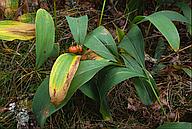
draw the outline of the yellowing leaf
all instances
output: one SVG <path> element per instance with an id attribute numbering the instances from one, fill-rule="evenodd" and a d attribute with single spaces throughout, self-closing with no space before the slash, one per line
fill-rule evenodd
<path id="1" fill-rule="evenodd" d="M 49 93 L 51 100 L 51 101 L 54 105 L 58 105 L 63 101 L 66 96 L 72 80 L 76 72 L 79 65 L 80 60 L 81 56 L 73 55 L 75 54 L 66 53 L 61 55 L 60 55 L 55 62 L 52 68 L 50 76 L 49 87 Z"/>
<path id="2" fill-rule="evenodd" d="M 29 24 L 16 21 L 4 20 L 6 21 L 0 21 L 0 39 L 10 41 L 17 39 L 22 40 L 29 40 L 34 38 L 35 36 L 35 25 L 33 24 Z"/>

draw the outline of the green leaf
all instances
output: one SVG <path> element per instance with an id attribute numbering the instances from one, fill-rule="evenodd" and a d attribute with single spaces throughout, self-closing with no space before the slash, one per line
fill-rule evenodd
<path id="1" fill-rule="evenodd" d="M 101 101 L 100 99 L 100 113 L 101 113 L 104 120 L 107 121 L 112 121 L 113 118 L 112 118 L 111 114 L 110 109 L 107 102 L 107 97 L 103 97 Z"/>
<path id="2" fill-rule="evenodd" d="M 133 25 L 129 32 L 128 32 L 127 36 L 124 36 L 124 37 L 120 43 L 118 47 L 125 50 L 126 52 L 127 53 L 134 58 L 135 58 L 142 67 L 145 67 L 144 56 L 144 41 L 141 30 L 139 28 L 137 25 Z"/>
<path id="3" fill-rule="evenodd" d="M 122 54 L 121 55 L 121 56 L 123 59 L 126 67 L 133 70 L 133 71 L 137 71 L 137 73 L 139 73 L 143 75 L 145 75 L 143 69 L 142 67 L 141 69 L 141 67 L 137 61 L 129 55 L 125 53 L 124 53 Z"/>
<path id="4" fill-rule="evenodd" d="M 180 44 L 180 39 L 179 34 L 175 26 L 171 21 L 170 19 L 163 15 L 158 13 L 154 13 L 154 14 L 144 17 L 151 22 L 162 34 L 167 40 L 174 51 L 178 51 Z"/>
<path id="5" fill-rule="evenodd" d="M 154 101 L 155 99 L 156 101 L 156 97 L 155 97 L 153 92 L 148 81 L 147 82 L 146 78 L 134 78 L 133 80 L 138 96 L 142 102 L 146 105 L 149 105 L 153 103 Z"/>
<path id="6" fill-rule="evenodd" d="M 192 18 L 191 16 L 192 10 L 189 6 L 189 5 L 183 2 L 177 2 L 176 4 L 180 9 L 181 7 L 181 11 L 182 10 L 185 17 L 188 18 L 189 22 L 190 20 L 191 22 Z"/>
<path id="7" fill-rule="evenodd" d="M 185 17 L 177 12 L 168 10 L 165 10 L 161 11 L 155 12 L 156 15 L 163 15 L 170 19 L 172 21 L 177 21 L 186 23 L 190 23 L 190 21 Z"/>
<path id="8" fill-rule="evenodd" d="M 90 46 L 94 44 L 96 45 L 99 44 L 97 45 L 101 44 L 105 46 L 112 54 L 118 57 L 118 53 L 117 49 L 116 44 L 112 36 L 107 29 L 102 26 L 100 26 L 94 30 L 93 31 L 88 37 L 86 41 L 85 45 L 89 47 Z M 93 41 L 94 41 L 91 45 L 90 40 Z"/>
<path id="9" fill-rule="evenodd" d="M 192 35 L 192 22 L 191 24 L 192 19 L 191 14 L 192 14 L 192 10 L 186 3 L 182 2 L 178 2 L 176 5 L 179 7 L 180 7 L 183 12 L 184 16 L 188 19 L 189 23 L 187 25 L 188 32 Z"/>
<path id="10" fill-rule="evenodd" d="M 103 98 L 113 87 L 114 86 L 127 79 L 134 77 L 145 77 L 145 76 L 139 73 L 136 72 L 138 71 L 134 71 L 131 69 L 126 68 L 122 67 L 113 67 L 109 69 L 104 69 L 104 71 L 102 71 L 102 77 L 101 75 L 102 83 L 99 89 L 99 93 L 101 94 L 101 98 Z"/>
<path id="11" fill-rule="evenodd" d="M 114 56 L 118 57 L 118 54 L 116 45 L 114 40 L 110 33 L 102 26 L 99 27 L 92 31 L 93 32 L 86 37 L 86 40 L 84 45 L 92 50 L 99 55 L 106 59 L 116 62 L 116 60 Z"/>
<path id="12" fill-rule="evenodd" d="M 75 18 L 67 16 L 66 17 L 68 23 L 72 34 L 74 38 L 76 43 L 78 44 L 82 44 L 83 46 L 85 38 L 87 34 L 88 20 L 87 14 L 86 16 L 82 16 L 78 18 Z"/>
<path id="13" fill-rule="evenodd" d="M 16 21 L 6 20 L 2 21 L 0 21 L 0 39 L 10 41 L 17 40 L 15 39 L 24 40 L 29 40 L 34 38 L 35 36 L 35 28 L 34 24 L 29 24 Z"/>
<path id="14" fill-rule="evenodd" d="M 81 56 L 73 55 L 75 54 L 66 53 L 61 55 L 60 55 L 55 62 L 53 66 L 50 74 L 49 87 L 49 93 L 51 98 L 51 102 L 55 105 L 57 106 L 58 105 L 63 101 L 66 96 L 72 80 L 76 72 L 79 65 L 80 60 Z"/>
<path id="15" fill-rule="evenodd" d="M 38 88 L 33 99 L 32 108 L 32 110 L 36 118 L 36 119 L 41 127 L 43 127 L 45 122 L 46 122 L 46 118 L 50 116 L 52 112 L 53 113 L 56 109 L 55 106 L 50 102 L 49 89 L 49 78 L 46 78 L 41 84 Z"/>
<path id="16" fill-rule="evenodd" d="M 58 43 L 54 43 L 53 49 L 50 55 L 50 57 L 58 57 L 59 56 L 60 48 L 59 44 Z"/>
<path id="17" fill-rule="evenodd" d="M 154 13 L 154 14 L 159 15 L 164 15 L 165 16 L 172 21 L 177 21 L 186 23 L 190 23 L 190 21 L 185 17 L 179 13 L 174 11 L 166 10 L 162 10 L 164 11 L 159 11 Z M 137 23 L 138 24 L 146 21 L 149 20 L 145 18 L 148 16 L 136 16 L 132 22 L 133 23 Z"/>
<path id="18" fill-rule="evenodd" d="M 131 69 L 126 68 L 122 67 L 118 67 L 112 66 L 113 67 L 109 67 L 102 70 L 99 74 L 100 75 L 98 80 L 100 80 L 99 87 L 98 87 L 100 98 L 100 111 L 104 119 L 109 120 L 109 118 L 111 118 L 108 108 L 106 106 L 106 102 L 104 102 L 106 98 L 105 98 L 107 94 L 114 86 L 127 79 L 134 77 L 145 77 L 139 73 L 136 72 Z"/>
<path id="19" fill-rule="evenodd" d="M 99 97 L 97 89 L 94 81 L 93 80 L 92 78 L 91 80 L 80 87 L 79 90 L 81 90 L 82 94 L 83 93 L 88 97 L 96 101 L 99 101 Z"/>
<path id="20" fill-rule="evenodd" d="M 174 51 L 177 51 L 179 48 L 180 44 L 180 40 L 178 32 L 175 26 L 171 21 L 171 20 L 176 21 L 184 22 L 188 23 L 191 22 L 180 14 L 176 12 L 172 11 L 158 11 L 160 12 L 156 12 L 148 16 L 139 16 L 137 19 L 137 17 L 133 20 L 135 24 L 136 21 L 137 23 L 138 24 L 144 22 L 148 20 L 158 29 L 167 40 Z"/>
<path id="21" fill-rule="evenodd" d="M 182 68 L 183 71 L 191 78 L 192 78 L 192 68 Z"/>
<path id="22" fill-rule="evenodd" d="M 39 9 L 37 12 L 36 17 L 36 50 L 36 67 L 39 68 L 50 56 L 53 50 L 54 43 L 55 39 L 55 31 L 54 24 L 53 20 L 51 16 L 47 11 L 43 9 Z"/>
<path id="23" fill-rule="evenodd" d="M 112 64 L 112 63 L 108 61 L 103 59 L 104 60 L 91 60 L 81 61 L 77 71 L 72 81 L 68 91 L 67 95 L 60 105 L 56 106 L 53 105 L 50 100 L 49 93 L 49 88 L 48 79 L 42 83 L 40 87 L 38 87 L 38 89 L 34 97 L 33 102 L 33 111 L 37 119 L 42 128 L 47 118 L 48 117 L 55 112 L 67 104 L 67 103 L 76 91 L 79 88 L 86 83 L 99 71 L 103 68 L 107 66 Z"/>
<path id="24" fill-rule="evenodd" d="M 192 123 L 186 122 L 167 122 L 169 123 L 165 123 L 157 128 L 158 129 L 191 129 L 192 127 Z"/>

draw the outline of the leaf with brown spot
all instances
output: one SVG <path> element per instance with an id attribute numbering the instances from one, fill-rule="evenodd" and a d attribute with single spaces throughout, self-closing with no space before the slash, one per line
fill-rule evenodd
<path id="1" fill-rule="evenodd" d="M 61 55 L 60 55 L 55 62 L 52 68 L 50 76 L 49 87 L 49 93 L 51 98 L 51 102 L 55 105 L 59 105 L 64 99 L 67 94 L 69 88 L 72 80 L 76 72 L 79 65 L 80 60 L 81 56 L 78 56 L 74 54 L 66 53 Z"/>
<path id="2" fill-rule="evenodd" d="M 35 36 L 35 25 L 33 24 L 29 24 L 16 21 L 6 20 L 4 21 L 0 21 L 0 39 L 10 41 L 17 39 L 22 40 L 29 40 L 34 38 Z"/>

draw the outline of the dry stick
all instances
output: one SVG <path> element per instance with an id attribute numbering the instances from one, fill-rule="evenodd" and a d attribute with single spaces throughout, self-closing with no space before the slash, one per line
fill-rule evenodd
<path id="1" fill-rule="evenodd" d="M 192 47 L 192 44 L 179 50 L 178 51 L 177 53 L 184 51 L 185 50 L 191 47 Z M 160 61 L 162 61 L 176 54 L 176 53 L 173 53 L 161 59 Z"/>

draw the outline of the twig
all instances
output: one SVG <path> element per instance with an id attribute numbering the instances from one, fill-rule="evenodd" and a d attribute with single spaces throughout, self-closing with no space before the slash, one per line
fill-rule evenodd
<path id="1" fill-rule="evenodd" d="M 174 55 L 187 49 L 192 47 L 192 44 L 188 46 L 181 49 L 176 52 L 178 53 L 172 53 L 169 55 L 161 59 L 160 61 L 162 61 Z"/>

